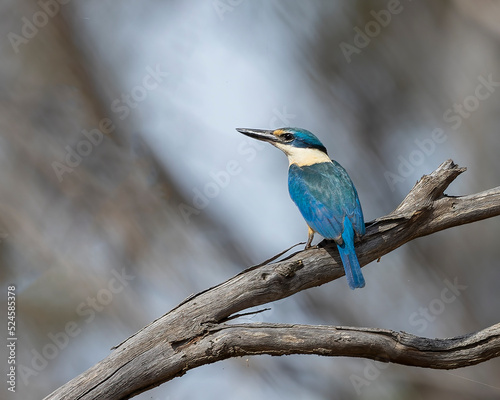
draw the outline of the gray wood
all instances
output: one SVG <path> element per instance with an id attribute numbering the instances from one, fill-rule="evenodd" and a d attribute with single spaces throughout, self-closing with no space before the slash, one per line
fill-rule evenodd
<path id="1" fill-rule="evenodd" d="M 313 354 L 331 356 L 363 357 L 381 361 L 430 368 L 452 369 L 480 363 L 500 355 L 500 323 L 478 332 L 450 339 L 427 339 L 400 332 L 368 328 L 267 324 L 226 324 L 228 318 L 240 311 L 290 296 L 297 292 L 340 278 L 344 273 L 335 244 L 323 241 L 319 247 L 296 253 L 284 261 L 252 267 L 218 285 L 190 297 L 173 309 L 120 344 L 103 360 L 49 395 L 45 399 L 126 399 L 181 375 L 192 368 L 236 356 L 263 354 L 279 355 L 290 354 Z M 455 178 L 466 170 L 448 160 L 432 173 L 422 178 L 394 211 L 367 224 L 367 232 L 355 246 L 361 266 L 366 265 L 413 239 L 452 227 L 500 215 L 500 187 L 472 195 L 457 197 L 445 196 L 444 191 Z"/>

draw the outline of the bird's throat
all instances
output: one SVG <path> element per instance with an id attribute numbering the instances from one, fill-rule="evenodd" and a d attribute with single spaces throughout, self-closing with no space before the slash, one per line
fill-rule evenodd
<path id="1" fill-rule="evenodd" d="M 311 148 L 300 148 L 283 145 L 277 143 L 275 146 L 281 149 L 287 156 L 289 161 L 289 165 L 295 164 L 299 166 L 306 166 L 315 164 L 320 163 L 331 162 L 330 158 L 327 154 L 320 150 Z"/>

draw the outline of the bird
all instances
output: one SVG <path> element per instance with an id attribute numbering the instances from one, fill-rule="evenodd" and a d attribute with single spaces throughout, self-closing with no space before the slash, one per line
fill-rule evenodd
<path id="1" fill-rule="evenodd" d="M 365 282 L 355 250 L 354 243 L 355 237 L 361 237 L 366 231 L 362 209 L 355 186 L 345 169 L 337 162 L 330 158 L 326 148 L 314 134 L 304 129 L 287 127 L 272 130 L 236 128 L 238 132 L 255 139 L 269 143 L 284 152 L 289 161 L 288 178 L 289 195 L 300 211 L 308 226 L 308 239 L 305 248 L 310 249 L 315 232 L 335 242 L 341 258 L 348 284 L 351 289 L 361 288 L 365 286 Z"/>

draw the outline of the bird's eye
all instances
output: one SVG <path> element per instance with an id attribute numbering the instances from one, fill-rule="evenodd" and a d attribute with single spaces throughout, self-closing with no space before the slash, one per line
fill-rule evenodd
<path id="1" fill-rule="evenodd" d="M 293 134 L 289 133 L 286 133 L 281 136 L 285 141 L 292 141 L 294 138 Z"/>

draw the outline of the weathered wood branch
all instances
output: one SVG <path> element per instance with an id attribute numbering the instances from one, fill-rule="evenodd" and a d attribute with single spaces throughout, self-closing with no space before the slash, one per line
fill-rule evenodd
<path id="1" fill-rule="evenodd" d="M 324 241 L 317 248 L 297 253 L 283 261 L 250 268 L 219 285 L 193 296 L 122 343 L 106 358 L 50 395 L 45 399 L 126 399 L 183 374 L 189 369 L 231 357 L 252 354 L 311 354 L 360 357 L 422 367 L 451 369 L 479 363 L 500 355 L 500 324 L 472 334 L 451 339 L 426 339 L 400 332 L 363 328 L 262 324 L 229 325 L 224 322 L 233 314 L 251 307 L 282 299 L 302 290 L 323 284 L 341 277 L 344 273 L 335 245 Z M 361 266 L 366 265 L 413 239 L 452 227 L 500 215 L 500 187 L 472 195 L 457 197 L 445 196 L 444 191 L 453 180 L 465 170 L 448 160 L 431 174 L 422 178 L 394 211 L 367 224 L 367 232 L 357 244 L 356 249 Z"/>
<path id="2" fill-rule="evenodd" d="M 384 329 L 280 324 L 254 323 L 250 324 L 217 324 L 207 329 L 207 332 L 196 340 L 196 344 L 192 341 L 177 346 L 176 350 L 181 350 L 185 356 L 175 368 L 181 370 L 188 364 L 190 368 L 232 357 L 262 354 L 267 354 L 276 356 L 294 354 L 311 354 L 331 356 L 363 357 L 385 362 L 391 362 L 406 365 L 437 369 L 453 369 L 477 364 L 500 355 L 500 323 L 478 332 L 458 337 L 445 339 L 431 339 L 419 337 L 403 332 L 396 332 Z"/>

